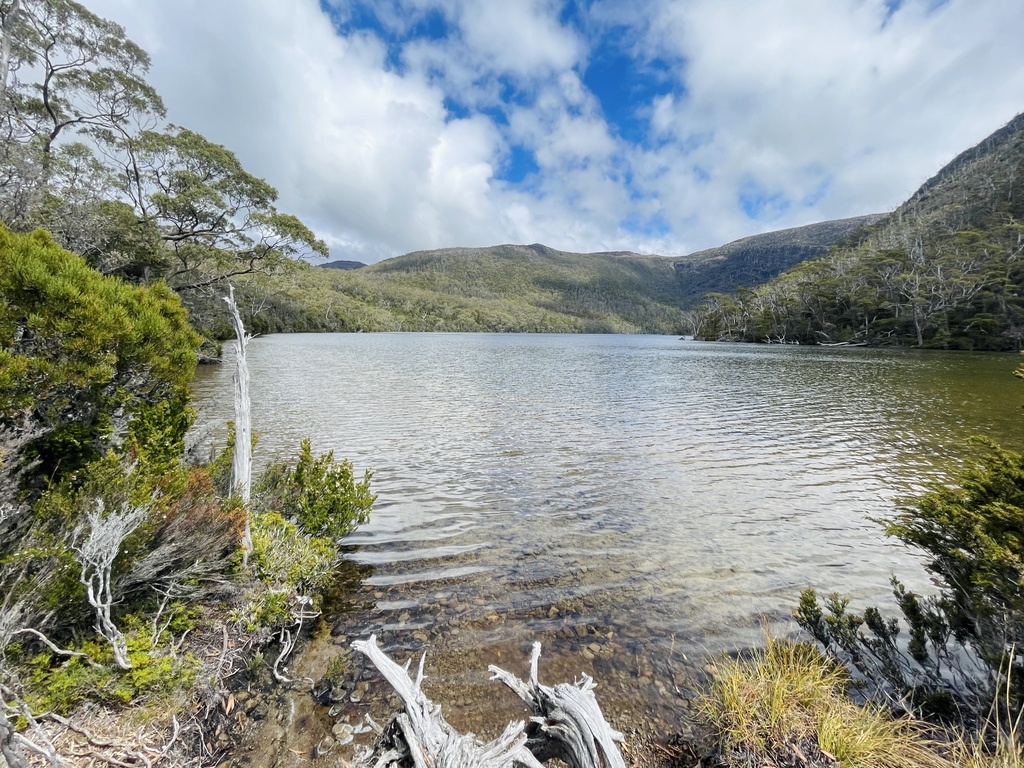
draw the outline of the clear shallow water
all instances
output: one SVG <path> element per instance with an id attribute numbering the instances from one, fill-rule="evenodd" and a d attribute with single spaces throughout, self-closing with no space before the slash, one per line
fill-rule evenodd
<path id="1" fill-rule="evenodd" d="M 522 668 L 529 642 L 543 641 L 542 676 L 556 682 L 587 670 L 601 682 L 610 712 L 635 710 L 637 700 L 666 721 L 685 711 L 690 664 L 703 650 L 724 650 L 757 641 L 761 615 L 785 627 L 802 587 L 851 594 L 860 604 L 885 602 L 893 571 L 919 590 L 929 586 L 913 554 L 885 538 L 868 517 L 892 514 L 894 501 L 946 476 L 965 453 L 964 437 L 979 433 L 1020 448 L 1024 389 L 1011 375 L 1018 358 L 998 355 L 708 344 L 655 336 L 435 334 L 269 335 L 250 344 L 254 428 L 260 433 L 256 464 L 294 453 L 301 438 L 373 471 L 379 497 L 370 522 L 348 539 L 357 593 L 335 606 L 335 633 L 346 638 L 375 631 L 397 653 L 427 645 L 442 700 L 455 721 L 495 692 L 485 681 L 488 662 Z M 231 416 L 231 365 L 201 368 L 194 389 L 203 440 Z"/>

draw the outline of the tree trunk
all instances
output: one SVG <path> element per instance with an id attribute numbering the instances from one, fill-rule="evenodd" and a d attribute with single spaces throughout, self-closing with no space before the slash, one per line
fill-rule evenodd
<path id="1" fill-rule="evenodd" d="M 237 340 L 237 350 L 234 386 L 235 439 L 230 481 L 232 493 L 237 493 L 247 509 L 250 500 L 251 486 L 252 437 L 250 407 L 249 386 L 250 379 L 246 356 L 246 348 L 250 337 L 246 334 L 234 296 L 233 286 L 229 286 L 229 296 L 223 298 L 230 310 Z M 251 529 L 247 512 L 242 541 L 243 565 L 246 565 L 252 549 Z"/>
<path id="2" fill-rule="evenodd" d="M 3 19 L 2 38 L 0 38 L 0 107 L 5 115 L 9 108 L 7 96 L 9 86 L 10 68 L 11 44 L 14 28 L 19 10 L 20 0 L 12 0 L 11 5 Z"/>

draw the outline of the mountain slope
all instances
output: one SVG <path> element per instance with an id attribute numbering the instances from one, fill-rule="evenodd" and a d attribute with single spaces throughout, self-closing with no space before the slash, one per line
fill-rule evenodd
<path id="1" fill-rule="evenodd" d="M 970 227 L 999 225 L 998 218 L 1024 220 L 1024 196 L 1020 193 L 1024 185 L 1024 112 L 1008 123 L 975 146 L 961 153 L 925 183 L 887 219 L 890 224 L 914 220 L 923 225 L 939 225 L 956 229 Z"/>
<path id="2" fill-rule="evenodd" d="M 681 259 L 624 252 L 571 253 L 536 244 L 417 251 L 354 270 L 314 269 L 286 286 L 266 289 L 250 304 L 262 307 L 261 314 L 253 319 L 257 331 L 264 333 L 289 330 L 366 330 L 684 333 L 689 329 L 687 310 L 708 291 L 726 291 L 764 281 L 801 259 L 821 255 L 829 244 L 878 217 L 862 217 L 753 236 Z"/>
<path id="3" fill-rule="evenodd" d="M 559 251 L 539 244 L 527 245 L 502 245 L 485 248 L 456 248 L 415 252 L 387 260 L 360 270 L 360 276 L 383 290 L 390 286 L 427 292 L 457 301 L 502 302 L 522 308 L 531 307 L 529 314 L 546 313 L 569 319 L 569 325 L 579 329 L 606 330 L 624 329 L 657 332 L 675 332 L 681 327 L 682 317 L 679 290 L 671 259 L 623 252 L 581 254 Z"/>
<path id="4" fill-rule="evenodd" d="M 798 340 L 802 342 L 893 344 L 924 347 L 996 350 L 1019 349 L 1024 345 L 1024 113 L 946 165 L 891 214 L 849 233 L 822 257 L 800 264 L 748 294 L 709 302 L 695 312 L 695 336 L 743 340 Z"/>
<path id="5" fill-rule="evenodd" d="M 822 256 L 829 247 L 858 230 L 879 220 L 883 214 L 873 214 L 819 223 L 746 237 L 718 247 L 696 252 L 675 262 L 675 268 L 684 301 L 691 304 L 710 292 L 732 292 L 741 287 L 751 287 L 759 285 L 801 262 Z"/>

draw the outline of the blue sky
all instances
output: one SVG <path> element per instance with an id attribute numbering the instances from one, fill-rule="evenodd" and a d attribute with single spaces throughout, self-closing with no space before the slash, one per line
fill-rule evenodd
<path id="1" fill-rule="evenodd" d="M 1024 1 L 1008 0 L 376 0 L 93 0 L 88 7 L 122 24 L 153 57 L 151 80 L 167 102 L 170 118 L 232 148 L 247 167 L 279 188 L 281 209 L 296 214 L 329 243 L 334 257 L 373 261 L 417 249 L 536 242 L 573 251 L 623 250 L 678 256 L 762 231 L 893 209 L 943 164 L 1024 110 Z"/>

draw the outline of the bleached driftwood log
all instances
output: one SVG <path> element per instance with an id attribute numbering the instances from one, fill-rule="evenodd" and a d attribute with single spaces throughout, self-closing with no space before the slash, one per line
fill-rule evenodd
<path id="1" fill-rule="evenodd" d="M 528 736 L 527 747 L 540 761 L 558 757 L 571 768 L 625 768 L 625 763 L 615 743 L 623 741 L 623 735 L 612 729 L 605 719 L 593 691 L 596 686 L 592 678 L 585 674 L 576 684 L 560 683 L 552 687 L 541 685 L 538 679 L 538 664 L 541 651 L 540 642 L 535 642 L 532 649 L 529 678 L 526 682 L 493 665 L 489 667 L 494 679 L 498 679 L 523 699 L 533 712 L 527 732 Z"/>
<path id="2" fill-rule="evenodd" d="M 408 674 L 409 662 L 403 668 L 391 660 L 377 645 L 375 634 L 367 640 L 352 642 L 353 649 L 366 655 L 397 693 L 403 704 L 403 710 L 397 714 L 378 740 L 372 753 L 361 756 L 361 764 L 378 768 L 413 765 L 417 768 L 508 768 L 515 765 L 524 768 L 542 768 L 525 745 L 524 723 L 510 723 L 500 738 L 485 744 L 471 734 L 460 734 L 443 719 L 440 706 L 431 702 L 421 690 L 425 655 L 421 658 L 416 680 L 412 680 Z"/>
<path id="3" fill-rule="evenodd" d="M 525 682 L 494 666 L 489 667 L 490 671 L 523 699 L 535 713 L 528 723 L 511 721 L 500 738 L 485 744 L 471 734 L 460 734 L 443 719 L 440 707 L 429 700 L 421 690 L 425 655 L 421 658 L 415 682 L 408 675 L 409 663 L 402 667 L 393 662 L 377 645 L 375 635 L 368 640 L 353 642 L 352 647 L 367 656 L 396 692 L 403 703 L 403 709 L 384 730 L 372 751 L 357 760 L 363 766 L 377 768 L 516 768 L 541 768 L 541 761 L 558 756 L 572 768 L 625 768 L 625 764 L 614 742 L 623 740 L 606 722 L 593 693 L 594 681 L 587 675 L 577 685 L 559 684 L 552 688 L 540 684 L 536 676 L 541 644 L 534 643 L 529 681 Z"/>

